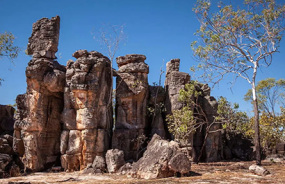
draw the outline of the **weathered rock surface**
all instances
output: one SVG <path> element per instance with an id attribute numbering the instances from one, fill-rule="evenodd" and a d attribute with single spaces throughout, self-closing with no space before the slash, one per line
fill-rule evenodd
<path id="1" fill-rule="evenodd" d="M 114 173 L 118 171 L 125 163 L 124 156 L 124 152 L 120 150 L 116 149 L 110 149 L 112 150 L 108 150 L 106 154 L 106 160 L 107 168 L 109 173 Z"/>
<path id="2" fill-rule="evenodd" d="M 33 31 L 28 43 L 27 52 L 28 55 L 34 55 L 32 56 L 36 58 L 43 57 L 47 58 L 56 59 L 55 54 L 58 50 L 59 31 L 60 27 L 60 18 L 61 17 L 57 16 L 50 19 L 47 18 L 43 18 L 33 24 Z"/>
<path id="3" fill-rule="evenodd" d="M 165 81 L 166 97 L 165 105 L 167 112 L 167 114 L 170 114 L 175 110 L 181 109 L 183 105 L 182 103 L 178 101 L 179 93 L 180 89 L 184 89 L 185 85 L 186 84 L 190 82 L 190 76 L 188 73 L 180 72 L 179 73 L 180 59 L 173 59 L 167 63 L 166 66 L 166 77 Z"/>
<path id="4" fill-rule="evenodd" d="M 143 144 L 145 139 L 146 130 L 149 126 L 146 120 L 146 111 L 148 91 L 148 75 L 147 77 L 149 71 L 148 66 L 144 61 L 147 58 L 143 55 L 133 54 L 131 55 L 122 56 L 117 58 L 117 62 L 119 69 L 116 73 L 117 76 L 116 81 L 117 90 L 116 91 L 116 119 L 115 128 L 112 140 L 112 148 L 115 149 L 116 148 L 124 151 L 126 161 L 127 160 L 138 160 L 141 150 Z"/>
<path id="5" fill-rule="evenodd" d="M 51 19 L 44 18 L 36 22 L 33 27 L 33 33 L 29 40 L 28 49 L 28 54 L 33 56 L 26 69 L 27 85 L 27 90 L 26 94 L 18 96 L 16 100 L 18 109 L 16 115 L 16 121 L 14 127 L 14 151 L 20 155 L 26 167 L 36 171 L 41 170 L 54 164 L 60 155 L 59 145 L 59 141 L 61 130 L 60 118 L 63 107 L 63 93 L 65 81 L 65 67 L 53 60 L 55 52 L 57 51 L 59 32 L 59 17 L 55 17 Z"/>
<path id="6" fill-rule="evenodd" d="M 270 174 L 270 172 L 268 170 L 261 166 L 259 166 L 255 164 L 254 164 L 250 166 L 249 169 L 250 171 L 258 175 L 263 176 Z"/>
<path id="7" fill-rule="evenodd" d="M 63 128 L 60 141 L 61 161 L 63 168 L 68 171 L 81 170 L 85 168 L 88 164 L 92 164 L 96 156 L 104 157 L 106 152 L 110 147 L 112 123 L 112 105 L 109 103 L 111 99 L 111 67 L 109 59 L 98 52 L 94 51 L 88 52 L 85 50 L 78 50 L 72 55 L 77 59 L 75 62 L 70 60 L 67 64 L 66 79 L 66 85 L 64 89 L 64 109 L 62 114 Z"/>
<path id="8" fill-rule="evenodd" d="M 186 173 L 190 172 L 191 164 L 190 166 L 190 161 L 187 156 L 183 156 L 180 148 L 179 147 L 178 143 L 173 141 L 169 142 L 163 139 L 159 136 L 156 133 L 152 138 L 147 147 L 147 149 L 144 153 L 143 157 L 138 160 L 137 162 L 133 163 L 132 168 L 128 173 L 131 177 L 148 179 L 161 178 L 174 176 L 177 172 Z M 180 159 L 184 162 L 185 163 L 181 164 Z"/>

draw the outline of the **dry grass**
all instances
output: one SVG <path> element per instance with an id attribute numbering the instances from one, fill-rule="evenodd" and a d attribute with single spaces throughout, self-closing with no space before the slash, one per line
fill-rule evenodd
<path id="1" fill-rule="evenodd" d="M 148 180 L 128 178 L 125 176 L 112 174 L 90 175 L 83 174 L 79 172 L 67 173 L 63 172 L 57 173 L 34 173 L 30 175 L 0 180 L 0 183 L 6 184 L 10 181 L 25 182 L 30 182 L 33 184 L 52 183 L 73 184 L 78 183 L 82 184 L 101 183 L 109 183 L 113 184 L 118 183 L 138 183 L 142 184 L 153 183 L 170 183 L 168 184 L 184 183 L 244 183 L 242 184 L 251 183 L 285 183 L 285 162 L 281 163 L 273 163 L 264 161 L 262 165 L 272 173 L 266 176 L 258 176 L 249 172 L 248 167 L 255 162 L 223 162 L 209 163 L 193 164 L 191 176 L 187 177 L 175 177 L 159 179 Z"/>

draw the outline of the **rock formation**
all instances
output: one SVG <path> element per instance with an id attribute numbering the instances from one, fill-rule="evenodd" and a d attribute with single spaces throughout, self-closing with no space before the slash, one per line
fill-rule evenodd
<path id="1" fill-rule="evenodd" d="M 115 128 L 112 140 L 112 148 L 116 148 L 124 151 L 125 156 L 125 160 L 138 160 L 142 145 L 144 143 L 146 131 L 149 126 L 146 120 L 147 103 L 148 91 L 148 74 L 149 70 L 148 65 L 143 61 L 147 58 L 143 55 L 131 54 L 133 55 L 129 55 L 123 56 L 117 58 L 117 63 L 119 68 L 117 72 L 116 85 L 116 117 Z"/>
<path id="2" fill-rule="evenodd" d="M 137 176 L 145 178 L 172 176 L 174 172 L 187 173 L 190 169 L 190 163 L 188 158 L 180 148 L 172 142 L 163 141 L 158 135 L 164 138 L 169 138 L 165 120 L 166 115 L 182 108 L 184 104 L 178 101 L 179 91 L 184 88 L 186 84 L 190 82 L 190 75 L 179 71 L 180 59 L 174 59 L 167 63 L 165 89 L 160 86 L 148 86 L 148 65 L 143 61 L 147 58 L 143 55 L 133 54 L 119 57 L 116 59 L 119 69 L 114 74 L 116 81 L 115 127 L 113 129 L 112 98 L 112 70 L 110 59 L 95 51 L 78 50 L 73 55 L 77 61 L 68 60 L 66 68 L 55 61 L 58 48 L 60 20 L 58 16 L 50 19 L 44 18 L 33 24 L 33 31 L 28 44 L 27 53 L 33 56 L 26 69 L 27 85 L 27 93 L 17 97 L 17 111 L 15 118 L 12 153 L 20 156 L 26 168 L 36 171 L 45 169 L 53 165 L 60 164 L 67 171 L 81 170 L 85 168 L 85 172 L 97 173 L 106 171 L 106 165 L 105 154 L 110 147 L 124 151 L 120 155 L 121 161 L 123 156 L 128 161 L 137 161 L 142 155 L 146 146 L 146 140 L 155 135 L 148 147 L 149 151 L 145 152 L 145 158 L 134 165 L 133 170 Z M 217 114 L 217 102 L 210 94 L 210 88 L 206 85 L 200 83 L 197 89 L 201 91 L 198 101 L 206 114 L 207 124 L 212 124 Z M 214 161 L 219 160 L 221 136 L 219 131 L 208 135 L 203 153 L 205 161 Z M 192 143 L 194 160 L 201 150 L 205 137 L 205 126 L 188 139 Z M 0 131 L 12 132 L 13 119 L 1 119 L 2 114 L 12 114 L 13 109 L 8 109 L 4 112 L 0 105 Z M 7 145 L 8 140 L 0 138 L 0 148 L 10 151 Z M 131 169 L 131 164 L 126 164 L 120 171 L 125 172 Z M 219 129 L 220 125 L 213 124 L 210 129 L 215 131 Z M 5 155 L 0 158 L 4 162 L 10 162 L 9 158 Z M 167 164 L 160 162 L 167 158 Z M 155 166 L 156 161 L 160 164 Z M 154 169 L 159 172 L 150 171 Z M 118 170 L 117 165 L 114 170 Z"/>
<path id="3" fill-rule="evenodd" d="M 180 59 L 173 59 L 167 63 L 166 66 L 166 75 L 165 84 L 166 96 L 165 105 L 167 112 L 167 114 L 170 114 L 175 110 L 181 109 L 183 105 L 182 103 L 178 101 L 179 93 L 180 89 L 184 89 L 185 85 L 186 84 L 190 82 L 190 76 L 188 73 L 180 72 L 179 69 L 180 63 Z"/>
<path id="4" fill-rule="evenodd" d="M 85 50 L 78 50 L 72 55 L 78 60 L 74 61 L 68 61 L 66 75 L 66 86 L 64 89 L 64 110 L 62 114 L 63 130 L 61 134 L 60 149 L 62 155 L 61 158 L 62 167 L 66 170 L 70 171 L 84 169 L 88 164 L 92 164 L 96 156 L 103 157 L 110 146 L 112 125 L 112 115 L 111 90 L 112 82 L 110 59 L 95 51 L 88 52 Z"/>
<path id="5" fill-rule="evenodd" d="M 221 154 L 221 133 L 215 130 L 221 130 L 221 124 L 217 123 L 212 123 L 214 122 L 214 118 L 217 114 L 217 106 L 218 104 L 214 97 L 210 96 L 210 88 L 205 84 L 198 84 L 195 89 L 202 92 L 198 99 L 198 105 L 202 108 L 205 115 L 204 119 L 206 122 L 201 131 L 197 131 L 189 137 L 189 142 L 192 147 L 192 156 L 194 161 L 199 157 L 204 141 L 206 141 L 205 148 L 202 153 L 203 157 L 202 156 L 203 160 L 208 161 L 219 161 Z M 171 114 L 174 110 L 178 110 L 183 107 L 183 103 L 178 100 L 179 95 L 179 91 L 184 88 L 187 83 L 190 83 L 190 75 L 186 73 L 179 72 L 180 59 L 173 59 L 167 63 L 166 76 L 165 82 L 166 96 L 165 105 L 167 114 Z M 210 125 L 210 131 L 213 131 L 214 133 L 208 134 L 207 140 L 205 140 L 206 130 L 206 124 Z"/>
<path id="6" fill-rule="evenodd" d="M 13 150 L 13 139 L 12 134 L 13 136 L 14 117 L 13 119 L 15 109 L 12 107 L 8 105 L 0 105 L 0 178 L 12 177 L 20 175 L 20 171 L 23 169 L 23 165 L 18 156 Z"/>
<path id="7" fill-rule="evenodd" d="M 183 154 L 179 147 L 178 143 L 173 141 L 167 142 L 169 141 L 164 140 L 159 136 L 156 133 L 152 138 L 148 145 L 146 150 L 142 158 L 140 158 L 137 162 L 133 163 L 132 168 L 128 173 L 131 177 L 148 179 L 161 178 L 174 176 L 177 173 L 185 174 L 190 172 L 191 168 L 191 163 L 187 156 Z"/>
<path id="8" fill-rule="evenodd" d="M 55 54 L 57 50 L 58 43 L 60 18 L 58 16 L 50 19 L 44 18 L 33 24 L 33 30 L 32 35 L 29 39 L 29 42 L 27 50 L 29 55 L 33 55 L 32 59 L 28 64 L 26 71 L 27 83 L 27 90 L 26 94 L 17 96 L 17 102 L 18 110 L 16 116 L 16 121 L 14 127 L 14 149 L 20 156 L 24 155 L 22 159 L 26 167 L 36 171 L 41 170 L 56 162 L 60 154 L 59 145 L 59 141 L 61 130 L 60 118 L 63 107 L 63 93 L 65 81 L 65 67 L 59 64 L 55 59 Z M 22 154 L 21 144 L 23 143 L 25 147 Z"/>

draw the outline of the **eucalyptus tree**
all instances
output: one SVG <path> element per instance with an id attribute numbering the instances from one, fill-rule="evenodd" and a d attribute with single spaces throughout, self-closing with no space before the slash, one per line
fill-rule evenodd
<path id="1" fill-rule="evenodd" d="M 13 34 L 9 32 L 4 32 L 6 33 L 0 33 L 0 59 L 4 58 L 5 57 L 9 59 L 13 64 L 13 60 L 17 57 L 20 50 L 19 47 L 15 46 L 14 45 L 14 40 L 15 38 Z M 2 81 L 4 80 L 0 78 L 0 86 Z"/>
<path id="2" fill-rule="evenodd" d="M 267 79 L 259 81 L 256 87 L 257 98 L 258 100 L 258 104 L 260 111 L 264 112 L 268 114 L 273 117 L 276 117 L 277 113 L 276 111 L 277 106 L 285 108 L 285 79 L 281 79 L 277 80 L 274 78 L 267 78 Z M 252 101 L 252 91 L 251 89 L 245 94 L 244 99 L 247 101 Z"/>
<path id="3" fill-rule="evenodd" d="M 260 142 L 259 121 L 258 104 L 256 92 L 256 78 L 259 68 L 271 66 L 273 54 L 277 52 L 284 32 L 285 5 L 279 5 L 273 0 L 245 0 L 243 5 L 236 7 L 232 5 L 226 5 L 221 3 L 216 7 L 211 6 L 210 0 L 198 0 L 193 10 L 195 12 L 200 23 L 200 29 L 195 33 L 198 37 L 198 41 L 194 41 L 191 45 L 195 54 L 201 63 L 197 66 L 204 71 L 204 77 L 208 79 L 212 82 L 217 83 L 227 76 L 231 74 L 235 77 L 234 81 L 238 78 L 243 78 L 251 85 L 255 121 L 254 125 L 255 135 L 256 163 L 260 166 L 261 162 L 261 151 Z"/>

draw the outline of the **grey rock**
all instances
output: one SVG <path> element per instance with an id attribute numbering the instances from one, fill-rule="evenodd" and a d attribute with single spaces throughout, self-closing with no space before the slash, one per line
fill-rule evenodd
<path id="1" fill-rule="evenodd" d="M 250 166 L 249 169 L 250 171 L 258 175 L 263 176 L 270 174 L 270 172 L 268 170 L 261 166 L 259 166 L 255 164 L 254 164 Z"/>
<path id="2" fill-rule="evenodd" d="M 128 173 L 129 176 L 136 178 L 140 178 L 149 179 L 169 177 L 174 176 L 177 171 L 180 172 L 185 173 L 190 171 L 190 165 L 185 165 L 191 161 L 184 155 L 179 147 L 178 143 L 173 141 L 169 142 L 163 139 L 159 136 L 155 134 L 152 138 L 147 147 L 147 149 L 144 153 L 143 157 L 138 160 L 137 162 L 133 163 L 132 168 Z M 184 166 L 178 166 L 180 161 L 179 158 L 186 162 Z M 170 163 L 171 167 L 168 167 Z"/>
<path id="3" fill-rule="evenodd" d="M 189 173 L 191 169 L 191 162 L 187 156 L 183 153 L 179 153 L 177 154 L 171 158 L 168 164 L 168 166 L 172 171 L 177 172 L 182 174 Z"/>
<path id="4" fill-rule="evenodd" d="M 108 150 L 106 154 L 106 160 L 107 168 L 109 173 L 114 173 L 118 171 L 125 163 L 124 156 L 124 152 L 120 150 L 116 149 L 110 149 L 112 150 Z"/>

